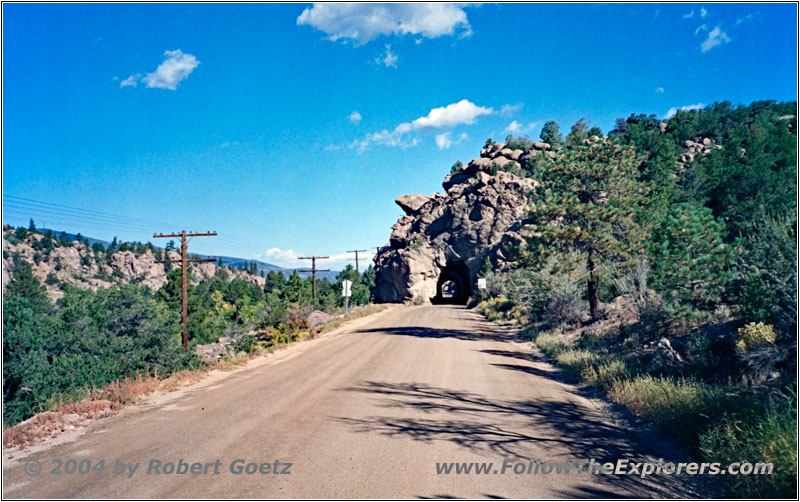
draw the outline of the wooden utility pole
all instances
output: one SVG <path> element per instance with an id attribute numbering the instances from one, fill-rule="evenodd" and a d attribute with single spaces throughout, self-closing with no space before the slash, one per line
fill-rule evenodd
<path id="1" fill-rule="evenodd" d="M 187 237 L 204 236 L 216 236 L 217 232 L 195 233 L 188 233 L 185 229 L 178 234 L 154 234 L 153 238 L 160 238 L 181 237 L 181 260 L 180 260 L 182 272 L 181 301 L 181 312 L 183 328 L 182 335 L 182 341 L 184 352 L 188 352 L 188 310 L 187 287 L 187 277 L 188 263 L 193 262 L 213 262 L 217 260 L 216 258 L 195 258 L 189 259 L 187 249 Z M 174 263 L 170 259 L 156 261 L 156 263 Z"/>
<path id="2" fill-rule="evenodd" d="M 355 253 L 355 258 L 354 260 L 356 264 L 356 269 L 357 275 L 359 272 L 359 260 L 358 253 L 361 252 L 365 252 L 368 250 L 351 250 L 346 252 L 351 252 Z M 353 260 L 352 258 L 351 261 Z"/>
<path id="3" fill-rule="evenodd" d="M 312 260 L 312 267 L 310 271 L 312 274 L 312 300 L 316 300 L 316 271 L 325 272 L 331 271 L 329 269 L 317 270 L 316 267 L 316 259 L 329 259 L 329 256 L 311 256 L 309 257 L 301 257 L 298 259 L 305 260 Z M 301 272 L 308 272 L 309 270 L 305 269 Z"/>

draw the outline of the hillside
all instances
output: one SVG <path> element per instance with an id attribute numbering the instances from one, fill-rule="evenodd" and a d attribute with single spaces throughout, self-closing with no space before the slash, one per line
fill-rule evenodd
<path id="1" fill-rule="evenodd" d="M 133 245 L 123 244 L 117 251 L 107 252 L 109 243 L 96 240 L 73 240 L 66 236 L 62 238 L 49 231 L 36 232 L 14 229 L 7 225 L 3 227 L 2 253 L 3 287 L 12 279 L 15 263 L 26 263 L 30 265 L 34 274 L 47 288 L 48 295 L 54 300 L 63 296 L 62 283 L 79 288 L 95 290 L 116 284 L 133 283 L 142 284 L 156 291 L 167 282 L 167 273 L 180 264 L 159 264 L 158 260 L 180 261 L 180 253 L 175 251 L 164 251 L 151 245 Z M 188 269 L 196 281 L 213 277 L 219 268 L 216 263 L 192 263 Z M 225 265 L 225 269 L 235 277 L 263 287 L 266 279 L 233 266 Z M 273 270 L 285 270 L 266 264 Z"/>
<path id="2" fill-rule="evenodd" d="M 732 463 L 757 458 L 775 468 L 773 477 L 721 477 L 720 484 L 734 497 L 793 497 L 797 489 L 797 104 L 765 101 L 737 107 L 723 101 L 699 110 L 679 111 L 669 121 L 641 114 L 618 120 L 607 136 L 580 119 L 564 138 L 553 121 L 544 125 L 540 141 L 510 136 L 501 144 L 488 139 L 478 159 L 455 163 L 443 183 L 446 194 L 400 196 L 396 202 L 407 213 L 393 226 L 391 238 L 376 257 L 376 297 L 388 301 L 416 303 L 439 302 L 473 306 L 490 320 L 514 327 L 562 369 L 567 380 L 585 383 L 690 448 L 704 462 Z"/>

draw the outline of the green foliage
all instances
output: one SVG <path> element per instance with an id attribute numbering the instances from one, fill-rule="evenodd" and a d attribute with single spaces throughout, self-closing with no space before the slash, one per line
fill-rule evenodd
<path id="1" fill-rule="evenodd" d="M 587 293 L 592 320 L 599 318 L 598 276 L 600 275 L 599 260 L 624 261 L 642 249 L 644 233 L 636 218 L 636 209 L 646 205 L 651 187 L 638 179 L 638 169 L 643 159 L 629 147 L 622 147 L 609 143 L 572 148 L 551 166 L 538 189 L 539 200 L 531 216 L 536 221 L 529 227 L 535 236 L 529 244 L 532 255 L 540 259 L 556 252 L 577 253 L 585 258 L 588 272 Z"/>
<path id="2" fill-rule="evenodd" d="M 231 344 L 231 349 L 236 353 L 241 352 L 246 354 L 250 354 L 256 351 L 258 347 L 258 339 L 253 335 L 247 334 L 242 336 Z"/>
<path id="3" fill-rule="evenodd" d="M 689 194 L 712 210 L 715 216 L 726 222 L 729 240 L 748 233 L 754 216 L 761 214 L 783 215 L 796 214 L 797 168 L 797 154 L 796 103 L 757 102 L 745 107 L 732 107 L 729 102 L 717 103 L 695 114 L 680 113 L 670 121 L 678 132 L 680 141 L 696 136 L 714 138 L 723 148 L 698 158 L 687 172 L 685 185 Z"/>
<path id="4" fill-rule="evenodd" d="M 506 137 L 505 144 L 506 142 L 506 147 L 512 150 L 527 150 L 531 149 L 533 145 L 533 141 L 529 137 L 525 135 L 521 136 L 514 136 L 510 134 Z"/>
<path id="5" fill-rule="evenodd" d="M 560 354 L 571 349 L 572 344 L 566 341 L 566 339 L 557 331 L 551 331 L 547 332 L 543 332 L 538 334 L 534 340 L 535 345 L 542 350 L 549 356 L 555 358 Z"/>
<path id="6" fill-rule="evenodd" d="M 117 286 L 95 292 L 66 287 L 57 312 L 47 303 L 41 285 L 35 286 L 30 276 L 24 272 L 16 274 L 3 297 L 4 385 L 5 423 L 13 424 L 43 410 L 53 401 L 80 398 L 89 387 L 104 385 L 117 379 L 152 373 L 166 374 L 196 364 L 196 358 L 183 353 L 179 343 L 180 330 L 177 315 L 156 299 L 147 288 L 133 285 Z"/>
<path id="7" fill-rule="evenodd" d="M 585 118 L 581 117 L 576 123 L 572 125 L 569 133 L 566 138 L 566 146 L 576 146 L 580 145 L 583 140 L 589 137 L 587 130 L 588 128 L 588 124 Z"/>
<path id="8" fill-rule="evenodd" d="M 797 328 L 797 292 L 795 285 L 797 274 L 797 243 L 796 218 L 787 216 L 779 218 L 761 215 L 753 218 L 750 230 L 743 236 L 737 249 L 736 264 L 743 273 L 735 294 L 745 316 L 749 320 L 772 324 L 787 337 L 793 337 Z"/>
<path id="9" fill-rule="evenodd" d="M 450 173 L 453 174 L 458 173 L 462 171 L 463 169 L 463 165 L 460 160 L 458 160 L 451 166 Z"/>
<path id="10" fill-rule="evenodd" d="M 724 224 L 714 218 L 710 209 L 694 207 L 685 203 L 674 206 L 668 213 L 665 220 L 653 230 L 652 238 L 648 244 L 652 274 L 651 283 L 679 317 L 691 317 L 695 312 L 713 310 L 713 305 L 718 302 L 725 287 L 732 277 L 730 249 L 723 241 Z"/>
<path id="11" fill-rule="evenodd" d="M 594 352 L 584 349 L 571 349 L 560 353 L 556 357 L 556 362 L 565 368 L 567 375 L 574 380 L 580 380 L 582 374 L 596 362 L 597 356 Z"/>
<path id="12" fill-rule="evenodd" d="M 561 149 L 564 145 L 564 140 L 559 129 L 559 125 L 556 121 L 550 120 L 544 123 L 544 125 L 540 135 L 542 141 L 550 144 L 553 149 Z"/>
<path id="13" fill-rule="evenodd" d="M 728 396 L 718 387 L 686 379 L 662 378 L 645 375 L 628 380 L 616 380 L 608 393 L 614 399 L 659 428 L 688 444 L 696 444 L 700 434 L 706 429 L 707 425 L 722 416 L 725 410 L 730 409 L 735 400 Z"/>
<path id="14" fill-rule="evenodd" d="M 737 498 L 763 499 L 776 498 L 792 498 L 796 496 L 797 486 L 797 429 L 796 394 L 784 395 L 779 393 L 765 408 L 760 411 L 741 418 L 728 418 L 719 424 L 715 424 L 699 437 L 700 449 L 706 462 L 720 462 L 723 466 L 735 462 L 764 462 L 773 464 L 772 475 L 756 475 L 722 476 L 720 480 L 729 496 Z"/>

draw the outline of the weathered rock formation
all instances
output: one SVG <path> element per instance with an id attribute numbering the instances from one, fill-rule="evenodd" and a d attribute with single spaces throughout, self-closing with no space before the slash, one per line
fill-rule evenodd
<path id="1" fill-rule="evenodd" d="M 507 269 L 515 257 L 512 250 L 525 244 L 522 227 L 529 212 L 530 195 L 537 184 L 535 180 L 514 175 L 526 160 L 540 157 L 556 161 L 558 154 L 548 143 L 534 142 L 529 150 L 511 149 L 506 143 L 492 144 L 482 149 L 480 157 L 469 161 L 460 172 L 448 175 L 443 182 L 444 194 L 400 196 L 396 201 L 406 214 L 393 227 L 389 243 L 381 248 L 375 258 L 376 278 L 375 296 L 378 301 L 423 303 L 434 301 L 451 301 L 455 303 L 466 303 L 474 288 L 478 272 L 489 258 L 495 270 Z M 679 171 L 696 158 L 722 148 L 711 139 L 696 137 L 683 142 L 683 151 L 676 161 Z M 593 135 L 581 141 L 586 145 L 610 140 Z M 666 124 L 659 129 L 666 133 Z M 443 287 L 449 294 L 443 295 Z"/>
<path id="2" fill-rule="evenodd" d="M 107 262 L 104 253 L 99 259 L 91 248 L 80 242 L 71 242 L 68 246 L 58 245 L 48 253 L 35 250 L 32 244 L 46 238 L 43 234 L 30 234 L 22 242 L 10 237 L 14 231 L 9 227 L 3 227 L 2 256 L 2 285 L 4 286 L 11 280 L 14 259 L 30 264 L 33 272 L 47 288 L 48 294 L 54 300 L 64 295 L 59 286 L 64 283 L 83 289 L 92 289 L 105 288 L 117 283 L 134 282 L 145 285 L 154 290 L 158 289 L 165 283 L 168 269 L 180 265 L 166 265 L 156 262 L 156 257 L 150 250 L 137 254 L 132 251 L 120 251 L 113 253 Z M 190 264 L 189 270 L 196 280 L 213 277 L 218 269 L 216 264 L 208 262 Z M 232 278 L 239 278 L 263 287 L 265 279 L 248 273 L 242 270 L 225 267 Z M 165 258 L 176 262 L 180 261 L 180 253 L 173 251 L 163 253 Z"/>
<path id="3" fill-rule="evenodd" d="M 555 157 L 548 144 L 537 142 L 531 150 L 510 150 L 504 143 L 491 145 L 481 151 L 481 157 L 466 164 L 461 172 L 448 175 L 443 182 L 444 194 L 401 196 L 395 202 L 407 213 L 393 226 L 389 244 L 381 248 L 375 259 L 377 275 L 375 293 L 377 300 L 385 302 L 429 302 L 443 299 L 442 288 L 449 287 L 451 301 L 465 303 L 473 288 L 477 273 L 489 258 L 495 268 L 502 269 L 509 259 L 508 250 L 525 241 L 519 233 L 520 222 L 529 212 L 527 196 L 533 191 L 536 181 L 497 169 L 504 166 L 512 170 L 527 158 L 543 153 Z"/>

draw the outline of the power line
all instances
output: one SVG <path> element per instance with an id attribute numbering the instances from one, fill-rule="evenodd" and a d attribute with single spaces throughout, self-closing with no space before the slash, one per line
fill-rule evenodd
<path id="1" fill-rule="evenodd" d="M 101 211 L 87 209 L 70 206 L 11 195 L 3 194 L 4 201 L 11 202 L 15 202 L 19 204 L 25 204 L 48 207 L 61 210 L 67 210 L 73 212 L 87 213 L 114 219 L 127 220 L 128 222 L 148 224 L 153 225 L 153 224 L 165 226 L 179 226 L 172 223 L 168 223 L 152 220 L 132 217 L 114 214 Z"/>
<path id="2" fill-rule="evenodd" d="M 183 327 L 182 336 L 182 340 L 184 352 L 188 352 L 188 313 L 187 290 L 187 267 L 189 262 L 213 262 L 217 258 L 188 258 L 187 237 L 204 236 L 217 236 L 216 232 L 198 233 L 188 233 L 183 229 L 180 234 L 154 234 L 152 238 L 158 238 L 181 237 L 181 268 L 182 272 L 181 295 L 181 311 Z M 155 263 L 174 263 L 168 259 L 166 260 L 159 260 Z"/>
<path id="3" fill-rule="evenodd" d="M 358 253 L 361 252 L 365 252 L 368 250 L 351 250 L 346 252 L 351 253 L 355 253 L 355 257 L 354 260 L 356 264 L 356 269 L 357 275 L 359 272 L 359 260 Z M 353 261 L 353 258 L 349 260 Z"/>
<path id="4" fill-rule="evenodd" d="M 300 257 L 297 259 L 304 260 L 311 260 L 312 264 L 312 267 L 310 271 L 312 274 L 312 300 L 316 299 L 316 271 L 325 272 L 329 272 L 329 269 L 319 270 L 316 267 L 316 260 L 321 259 L 329 259 L 329 256 L 311 256 L 309 257 Z M 310 270 L 300 270 L 304 272 L 308 272 Z"/>

